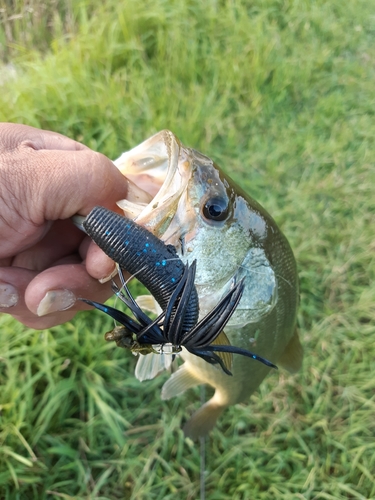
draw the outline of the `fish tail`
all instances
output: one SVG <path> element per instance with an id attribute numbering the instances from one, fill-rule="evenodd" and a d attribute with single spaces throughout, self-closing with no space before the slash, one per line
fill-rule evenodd
<path id="1" fill-rule="evenodd" d="M 183 429 L 185 436 L 195 440 L 199 438 L 207 435 L 214 427 L 218 419 L 224 410 L 228 406 L 224 405 L 221 405 L 214 401 L 215 396 L 206 403 L 199 409 L 195 412 L 185 425 Z"/>

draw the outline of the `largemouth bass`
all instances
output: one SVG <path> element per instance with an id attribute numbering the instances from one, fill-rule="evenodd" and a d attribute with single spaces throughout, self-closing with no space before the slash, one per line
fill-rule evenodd
<path id="1" fill-rule="evenodd" d="M 155 135 L 119 158 L 115 163 L 122 173 L 150 193 L 117 202 L 126 215 L 145 227 L 166 243 L 173 245 L 184 263 L 196 261 L 195 285 L 198 293 L 201 317 L 205 316 L 238 281 L 244 279 L 245 288 L 240 302 L 225 328 L 225 333 L 232 345 L 247 349 L 292 372 L 297 371 L 301 366 L 303 354 L 296 327 L 296 314 L 299 297 L 296 263 L 290 245 L 272 218 L 261 205 L 245 193 L 206 156 L 193 149 L 183 146 L 172 132 L 165 130 Z M 271 369 L 251 359 L 234 355 L 232 362 L 232 376 L 183 349 L 181 355 L 185 363 L 167 380 L 162 389 L 162 399 L 170 399 L 197 385 L 208 384 L 215 388 L 214 396 L 193 415 L 184 427 L 185 434 L 194 439 L 207 434 L 214 426 L 218 418 L 226 407 L 246 400 L 257 388 Z M 137 367 L 139 375 L 151 362 L 141 361 L 143 367 Z M 140 359 L 159 355 L 150 354 Z"/>

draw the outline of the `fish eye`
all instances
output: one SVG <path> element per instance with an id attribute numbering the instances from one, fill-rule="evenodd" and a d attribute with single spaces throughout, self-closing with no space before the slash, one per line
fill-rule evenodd
<path id="1" fill-rule="evenodd" d="M 227 219 L 229 212 L 229 206 L 227 198 L 216 197 L 212 197 L 214 198 L 210 198 L 204 203 L 202 212 L 204 217 L 208 220 L 217 221 L 223 221 Z"/>

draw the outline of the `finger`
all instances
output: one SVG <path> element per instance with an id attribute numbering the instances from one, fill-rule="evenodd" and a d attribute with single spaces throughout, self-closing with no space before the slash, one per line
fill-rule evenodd
<path id="1" fill-rule="evenodd" d="M 70 263 L 55 266 L 44 271 L 35 276 L 25 290 L 25 302 L 28 309 L 36 315 L 41 316 L 66 310 L 77 311 L 87 309 L 86 305 L 76 299 L 83 298 L 104 302 L 113 294 L 110 283 L 101 284 L 95 279 L 89 276 L 83 263 Z"/>
<path id="2" fill-rule="evenodd" d="M 26 309 L 23 314 L 19 315 L 13 314 L 12 315 L 16 320 L 20 322 L 26 326 L 37 330 L 41 330 L 53 327 L 64 323 L 73 319 L 77 312 L 68 310 L 68 311 L 61 312 L 43 317 L 36 316 Z"/>
<path id="3" fill-rule="evenodd" d="M 34 328 L 45 328 L 62 323 L 71 319 L 80 310 L 89 309 L 87 305 L 76 299 L 80 297 L 101 302 L 105 302 L 112 294 L 110 283 L 102 284 L 88 275 L 82 262 L 75 263 L 72 255 L 70 263 L 58 265 L 40 273 L 31 270 L 12 267 L 0 268 L 0 312 L 10 314 L 25 325 Z M 8 307 L 1 307 L 6 301 Z"/>
<path id="4" fill-rule="evenodd" d="M 101 205 L 111 209 L 116 209 L 116 201 L 127 196 L 128 188 L 128 182 L 111 161 L 103 155 L 90 150 L 74 151 L 42 151 L 28 151 L 28 161 L 38 166 L 37 174 L 32 179 L 28 179 L 29 184 L 28 189 L 32 189 L 31 204 L 31 220 L 37 225 L 43 224 L 44 220 L 66 219 L 77 213 L 86 216 L 95 205 Z M 33 195 L 38 192 L 38 196 Z"/>
<path id="5" fill-rule="evenodd" d="M 74 254 L 85 237 L 84 233 L 74 226 L 70 219 L 64 221 L 60 220 L 52 224 L 50 229 L 42 240 L 31 247 L 23 251 L 16 255 L 12 262 L 12 266 L 41 271 L 52 265 L 64 257 Z"/>
<path id="6" fill-rule="evenodd" d="M 126 179 L 108 158 L 68 138 L 54 132 L 44 131 L 21 125 L 2 123 L 0 127 L 0 155 L 2 159 L 2 173 L 1 182 L 4 192 L 2 196 L 6 203 L 7 213 L 2 213 L 4 226 L 18 231 L 27 236 L 27 228 L 19 227 L 20 219 L 25 219 L 26 225 L 31 223 L 40 238 L 41 228 L 47 220 L 65 219 L 77 213 L 86 215 L 96 203 L 112 208 L 116 207 L 115 202 L 127 196 L 128 184 Z"/>
<path id="7" fill-rule="evenodd" d="M 20 144 L 22 144 L 35 150 L 40 150 L 44 149 L 70 151 L 88 150 L 89 148 L 82 144 L 69 138 L 55 132 L 42 130 L 30 126 L 18 124 L 6 123 L 0 123 L 0 144 L 3 148 L 12 150 Z"/>
<path id="8" fill-rule="evenodd" d="M 6 267 L 11 266 L 34 270 L 35 271 L 42 271 L 51 266 L 56 265 L 57 261 L 76 253 L 77 247 L 82 260 L 87 259 L 86 268 L 89 274 L 94 278 L 100 280 L 104 280 L 113 275 L 115 268 L 115 264 L 90 238 L 77 228 L 74 225 L 71 220 L 60 221 L 54 223 L 50 230 L 42 240 L 31 247 L 21 252 L 12 259 L 10 258 L 0 259 L 0 266 Z"/>
<path id="9" fill-rule="evenodd" d="M 16 159 L 8 158 L 5 162 L 5 168 L 1 171 L 0 196 L 6 203 L 0 218 L 0 234 L 7 235 L 0 249 L 0 258 L 5 258 L 28 248 L 43 238 L 49 230 L 50 221 L 69 218 L 77 213 L 87 215 L 96 204 L 115 210 L 119 210 L 116 206 L 116 201 L 126 197 L 128 184 L 126 179 L 108 158 L 90 150 L 74 151 L 36 151 L 30 148 L 26 148 Z"/>
<path id="10" fill-rule="evenodd" d="M 9 314 L 26 326 L 37 329 L 42 329 L 57 325 L 69 320 L 76 314 L 76 311 L 67 311 L 61 312 L 42 318 L 37 316 L 27 308 L 24 298 L 25 290 L 29 284 L 37 274 L 35 271 L 24 269 L 10 267 L 10 268 L 0 268 L 0 313 Z"/>
<path id="11" fill-rule="evenodd" d="M 23 313 L 27 308 L 24 299 L 24 293 L 28 285 L 36 275 L 37 273 L 31 270 L 11 267 L 2 267 L 0 270 L 0 312 L 14 315 Z"/>
<path id="12" fill-rule="evenodd" d="M 94 278 L 103 282 L 108 280 L 112 276 L 116 273 L 116 264 L 93 242 L 88 238 L 83 243 L 82 247 L 86 246 L 85 250 L 80 252 L 82 258 L 85 258 L 85 264 L 88 274 Z"/>

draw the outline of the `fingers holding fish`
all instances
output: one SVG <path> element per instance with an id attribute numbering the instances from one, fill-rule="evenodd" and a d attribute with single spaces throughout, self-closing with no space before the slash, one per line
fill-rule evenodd
<path id="1" fill-rule="evenodd" d="M 75 305 L 69 314 L 56 311 L 72 305 L 73 297 L 89 288 L 99 301 L 110 295 L 110 286 L 103 287 L 103 292 L 99 291 L 98 285 L 93 278 L 108 278 L 115 266 L 105 254 L 99 254 L 96 248 L 88 249 L 88 237 L 85 244 L 85 236 L 74 227 L 68 219 L 77 212 L 86 215 L 97 202 L 118 210 L 116 201 L 128 196 L 137 203 L 145 202 L 143 191 L 137 188 L 123 176 L 108 158 L 78 143 L 58 134 L 15 124 L 0 124 L 0 190 L 1 206 L 0 229 L 2 240 L 0 255 L 1 272 L 6 272 L 7 277 L 0 289 L 1 310 L 36 328 L 50 326 L 71 318 L 74 311 L 82 308 L 83 304 Z M 40 303 L 47 296 L 49 307 L 41 307 L 43 314 L 49 313 L 48 324 L 36 316 Z M 79 255 L 80 247 L 82 253 L 88 252 L 87 263 L 88 273 L 82 263 L 86 255 Z M 73 285 L 76 275 L 80 275 L 81 285 Z M 50 291 L 59 291 L 52 301 Z"/>

